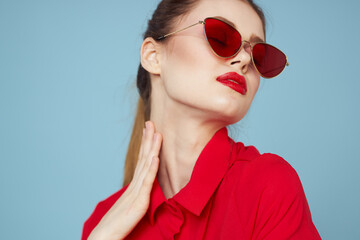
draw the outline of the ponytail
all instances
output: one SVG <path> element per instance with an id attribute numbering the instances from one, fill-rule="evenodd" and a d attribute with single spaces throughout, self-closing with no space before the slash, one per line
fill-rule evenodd
<path id="1" fill-rule="evenodd" d="M 136 165 L 138 160 L 138 156 L 140 148 L 143 131 L 141 130 L 145 127 L 145 122 L 150 119 L 150 100 L 151 84 L 149 74 L 140 64 L 139 67 L 137 77 L 137 86 L 140 96 L 138 101 L 136 114 L 135 118 L 132 132 L 125 160 L 124 171 L 123 183 L 123 187 L 130 183 L 133 177 Z"/>
<path id="2" fill-rule="evenodd" d="M 130 183 L 133 177 L 133 176 L 138 159 L 138 155 L 140 147 L 142 135 L 143 134 L 142 129 L 144 128 L 145 120 L 144 108 L 144 104 L 141 98 L 139 98 L 137 106 L 137 110 L 133 128 L 126 156 L 124 170 L 123 187 Z"/>

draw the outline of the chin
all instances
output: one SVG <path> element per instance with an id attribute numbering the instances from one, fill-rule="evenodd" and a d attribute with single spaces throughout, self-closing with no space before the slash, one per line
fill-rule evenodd
<path id="1" fill-rule="evenodd" d="M 227 107 L 219 108 L 216 112 L 217 118 L 228 125 L 230 125 L 238 122 L 246 115 L 248 108 L 246 108 L 246 109 L 240 106 L 236 105 L 232 106 L 234 107 Z"/>
<path id="2" fill-rule="evenodd" d="M 231 125 L 236 123 L 240 121 L 245 115 L 246 114 L 241 114 L 241 115 L 225 116 L 226 117 L 226 121 L 227 125 Z"/>

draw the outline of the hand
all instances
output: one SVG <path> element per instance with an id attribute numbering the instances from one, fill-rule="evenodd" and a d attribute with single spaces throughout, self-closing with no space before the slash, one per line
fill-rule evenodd
<path id="1" fill-rule="evenodd" d="M 97 240 L 101 239 L 112 240 L 117 240 L 125 238 L 134 228 L 146 213 L 150 202 L 150 195 L 152 188 L 159 166 L 159 154 L 162 141 L 162 137 L 160 133 L 156 133 L 154 124 L 150 121 L 146 121 L 146 125 L 147 127 L 143 129 L 143 134 L 138 159 L 133 178 L 126 190 L 105 215 L 89 236 L 88 240 Z"/>

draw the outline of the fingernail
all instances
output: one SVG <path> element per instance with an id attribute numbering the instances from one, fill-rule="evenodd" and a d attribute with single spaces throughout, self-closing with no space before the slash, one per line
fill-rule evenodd
<path id="1" fill-rule="evenodd" d="M 149 122 L 145 122 L 146 127 L 148 130 L 149 126 Z"/>

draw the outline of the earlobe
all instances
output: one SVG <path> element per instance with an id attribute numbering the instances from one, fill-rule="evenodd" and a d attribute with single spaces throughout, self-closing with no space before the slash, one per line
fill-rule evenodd
<path id="1" fill-rule="evenodd" d="M 160 74 L 160 64 L 159 57 L 160 55 L 158 49 L 158 44 L 153 38 L 149 37 L 143 41 L 141 48 L 141 63 L 142 67 L 148 71 L 149 73 L 156 74 Z"/>

